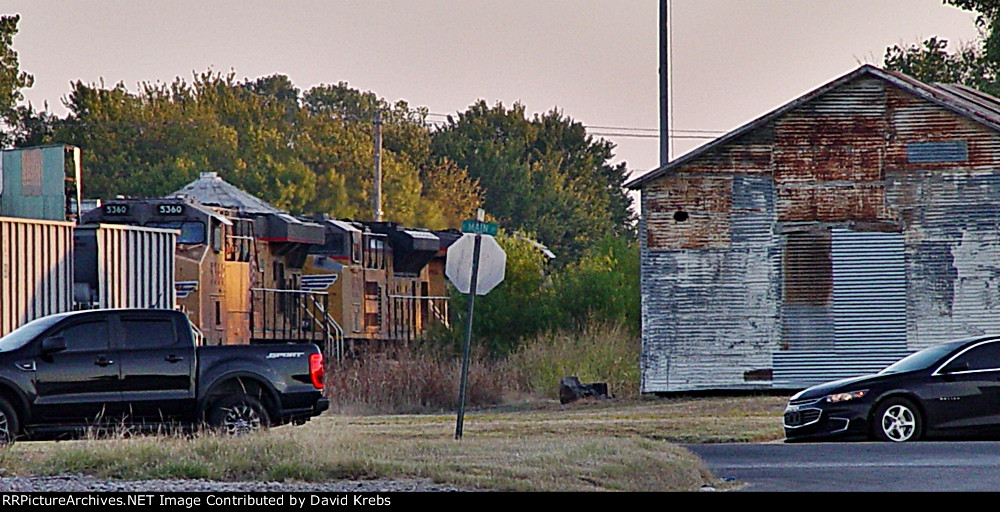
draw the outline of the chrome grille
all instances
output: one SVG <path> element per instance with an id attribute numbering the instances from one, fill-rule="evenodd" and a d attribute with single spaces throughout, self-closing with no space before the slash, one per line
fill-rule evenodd
<path id="1" fill-rule="evenodd" d="M 808 398 L 804 399 L 792 400 L 789 403 L 790 406 L 798 406 L 809 405 L 820 401 L 823 398 Z"/>
<path id="2" fill-rule="evenodd" d="M 784 425 L 788 427 L 799 427 L 817 422 L 821 415 L 821 410 L 817 409 L 799 409 L 801 410 L 789 411 L 784 414 Z"/>

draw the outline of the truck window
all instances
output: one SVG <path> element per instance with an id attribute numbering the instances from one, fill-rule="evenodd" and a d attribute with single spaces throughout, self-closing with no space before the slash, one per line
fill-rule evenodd
<path id="1" fill-rule="evenodd" d="M 122 323 L 125 336 L 125 347 L 137 349 L 147 349 L 164 348 L 174 345 L 176 338 L 174 330 L 174 322 L 170 319 L 157 319 L 123 318 Z"/>
<path id="2" fill-rule="evenodd" d="M 65 352 L 80 352 L 105 351 L 109 349 L 108 339 L 108 332 L 106 322 L 102 321 L 94 321 L 90 322 L 85 322 L 69 326 L 60 330 L 51 336 L 62 336 L 65 340 L 66 344 L 66 348 Z"/>

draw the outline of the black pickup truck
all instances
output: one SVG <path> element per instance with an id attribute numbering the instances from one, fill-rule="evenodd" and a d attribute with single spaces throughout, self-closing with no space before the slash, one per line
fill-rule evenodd
<path id="1" fill-rule="evenodd" d="M 192 426 L 205 423 L 233 434 L 286 423 L 302 424 L 329 407 L 329 400 L 323 396 L 323 356 L 316 345 L 300 344 L 227 346 L 197 346 L 191 324 L 182 312 L 168 310 L 116 309 L 70 312 L 37 319 L 0 338 L 0 442 L 10 443 L 16 438 L 45 438 L 99 426 L 122 425 L 150 428 Z"/>

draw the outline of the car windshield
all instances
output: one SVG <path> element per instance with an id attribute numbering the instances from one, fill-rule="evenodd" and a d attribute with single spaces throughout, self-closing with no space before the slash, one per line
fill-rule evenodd
<path id="1" fill-rule="evenodd" d="M 929 368 L 956 349 L 966 344 L 968 340 L 951 342 L 938 345 L 916 352 L 902 359 L 880 371 L 879 374 L 891 374 L 907 372 L 925 369 Z"/>
<path id="2" fill-rule="evenodd" d="M 54 324 L 63 318 L 66 315 L 54 315 L 37 319 L 30 322 L 9 333 L 0 339 L 0 352 L 5 352 L 19 349 Z"/>

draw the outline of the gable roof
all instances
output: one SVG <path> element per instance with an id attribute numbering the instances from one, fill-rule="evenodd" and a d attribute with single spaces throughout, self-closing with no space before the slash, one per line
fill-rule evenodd
<path id="1" fill-rule="evenodd" d="M 226 182 L 215 172 L 201 172 L 199 178 L 165 197 L 190 199 L 205 205 L 234 209 L 242 213 L 255 214 L 280 214 L 286 212 Z"/>
<path id="2" fill-rule="evenodd" d="M 867 63 L 855 70 L 795 99 L 788 103 L 670 162 L 643 175 L 626 182 L 623 186 L 630 189 L 637 189 L 650 180 L 655 179 L 703 155 L 771 122 L 777 118 L 849 82 L 865 76 L 877 77 L 893 85 L 955 113 L 973 120 L 1000 133 L 1000 99 L 990 95 L 959 84 L 926 84 L 906 75 L 881 69 Z"/>

